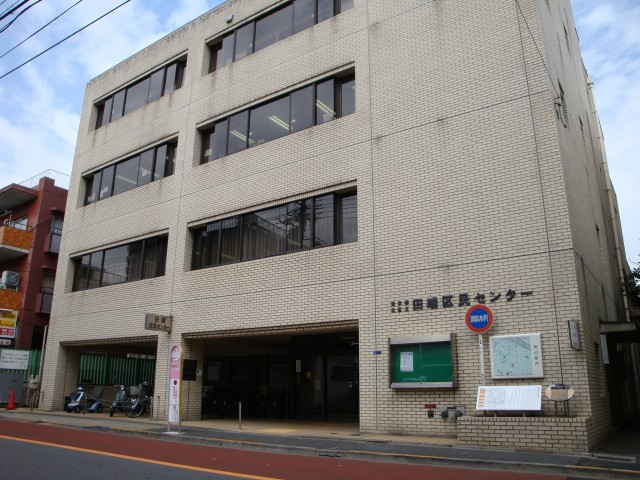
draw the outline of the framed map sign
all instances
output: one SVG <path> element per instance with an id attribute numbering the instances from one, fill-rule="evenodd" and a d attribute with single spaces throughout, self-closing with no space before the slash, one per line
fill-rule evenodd
<path id="1" fill-rule="evenodd" d="M 497 379 L 532 378 L 543 378 L 543 366 L 541 348 L 541 337 L 539 333 L 526 334 L 501 336 L 494 336 L 490 337 L 490 346 L 491 368 L 492 378 Z"/>

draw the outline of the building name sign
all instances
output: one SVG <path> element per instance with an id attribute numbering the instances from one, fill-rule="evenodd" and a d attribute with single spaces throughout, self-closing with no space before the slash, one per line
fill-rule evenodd
<path id="1" fill-rule="evenodd" d="M 472 301 L 478 304 L 482 305 L 488 302 L 492 304 L 497 302 L 503 298 L 506 302 L 511 302 L 519 296 L 529 296 L 533 295 L 533 290 L 518 291 L 510 288 L 504 292 L 496 292 L 492 291 L 487 294 L 483 292 L 479 292 L 472 298 L 470 293 L 459 293 L 456 300 L 452 294 L 422 298 L 405 299 L 390 302 L 391 313 L 401 313 L 413 311 L 419 311 L 443 309 L 459 307 L 469 307 Z"/>
<path id="2" fill-rule="evenodd" d="M 172 324 L 172 316 L 159 315 L 148 313 L 145 316 L 145 324 L 144 328 L 147 330 L 161 331 L 169 333 L 171 332 Z"/>

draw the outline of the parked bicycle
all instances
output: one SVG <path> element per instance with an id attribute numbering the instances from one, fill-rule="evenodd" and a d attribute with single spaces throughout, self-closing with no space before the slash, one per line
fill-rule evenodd
<path id="1" fill-rule="evenodd" d="M 124 414 L 131 418 L 135 418 L 143 415 L 152 408 L 153 399 L 153 395 L 148 395 L 146 389 L 148 385 L 146 381 L 136 387 L 131 387 L 131 395 L 126 398 L 124 402 Z"/>

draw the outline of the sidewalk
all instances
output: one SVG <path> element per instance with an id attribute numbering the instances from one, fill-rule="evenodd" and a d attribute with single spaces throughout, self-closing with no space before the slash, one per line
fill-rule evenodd
<path id="1" fill-rule="evenodd" d="M 255 420 L 242 421 L 241 429 L 238 420 L 210 420 L 182 422 L 180 434 L 176 425 L 172 425 L 172 432 L 168 433 L 167 423 L 153 420 L 148 417 L 131 419 L 118 412 L 113 418 L 107 414 L 50 412 L 21 408 L 13 411 L 0 410 L 0 426 L 2 419 L 31 422 L 42 422 L 68 427 L 132 435 L 138 435 L 159 439 L 272 452 L 335 457 L 364 460 L 425 464 L 463 468 L 468 467 L 537 473 L 561 474 L 576 478 L 601 478 L 640 479 L 640 430 L 615 432 L 597 451 L 578 455 L 472 448 L 457 445 L 456 438 L 361 434 L 357 425 L 337 423 Z"/>

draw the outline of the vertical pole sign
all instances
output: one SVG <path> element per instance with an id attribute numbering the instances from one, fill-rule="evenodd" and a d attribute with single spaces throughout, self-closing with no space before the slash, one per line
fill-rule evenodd
<path id="1" fill-rule="evenodd" d="M 181 348 L 178 346 L 172 346 L 170 352 L 169 377 L 168 412 L 168 431 L 171 432 L 171 423 L 178 423 L 178 433 L 180 433 L 181 423 L 181 378 L 182 356 Z"/>
<path id="2" fill-rule="evenodd" d="M 465 316 L 465 321 L 468 328 L 474 333 L 478 333 L 479 340 L 480 370 L 480 381 L 481 387 L 485 385 L 484 355 L 483 340 L 483 333 L 487 331 L 491 328 L 493 321 L 493 314 L 489 308 L 483 305 L 476 305 L 469 308 Z"/>

